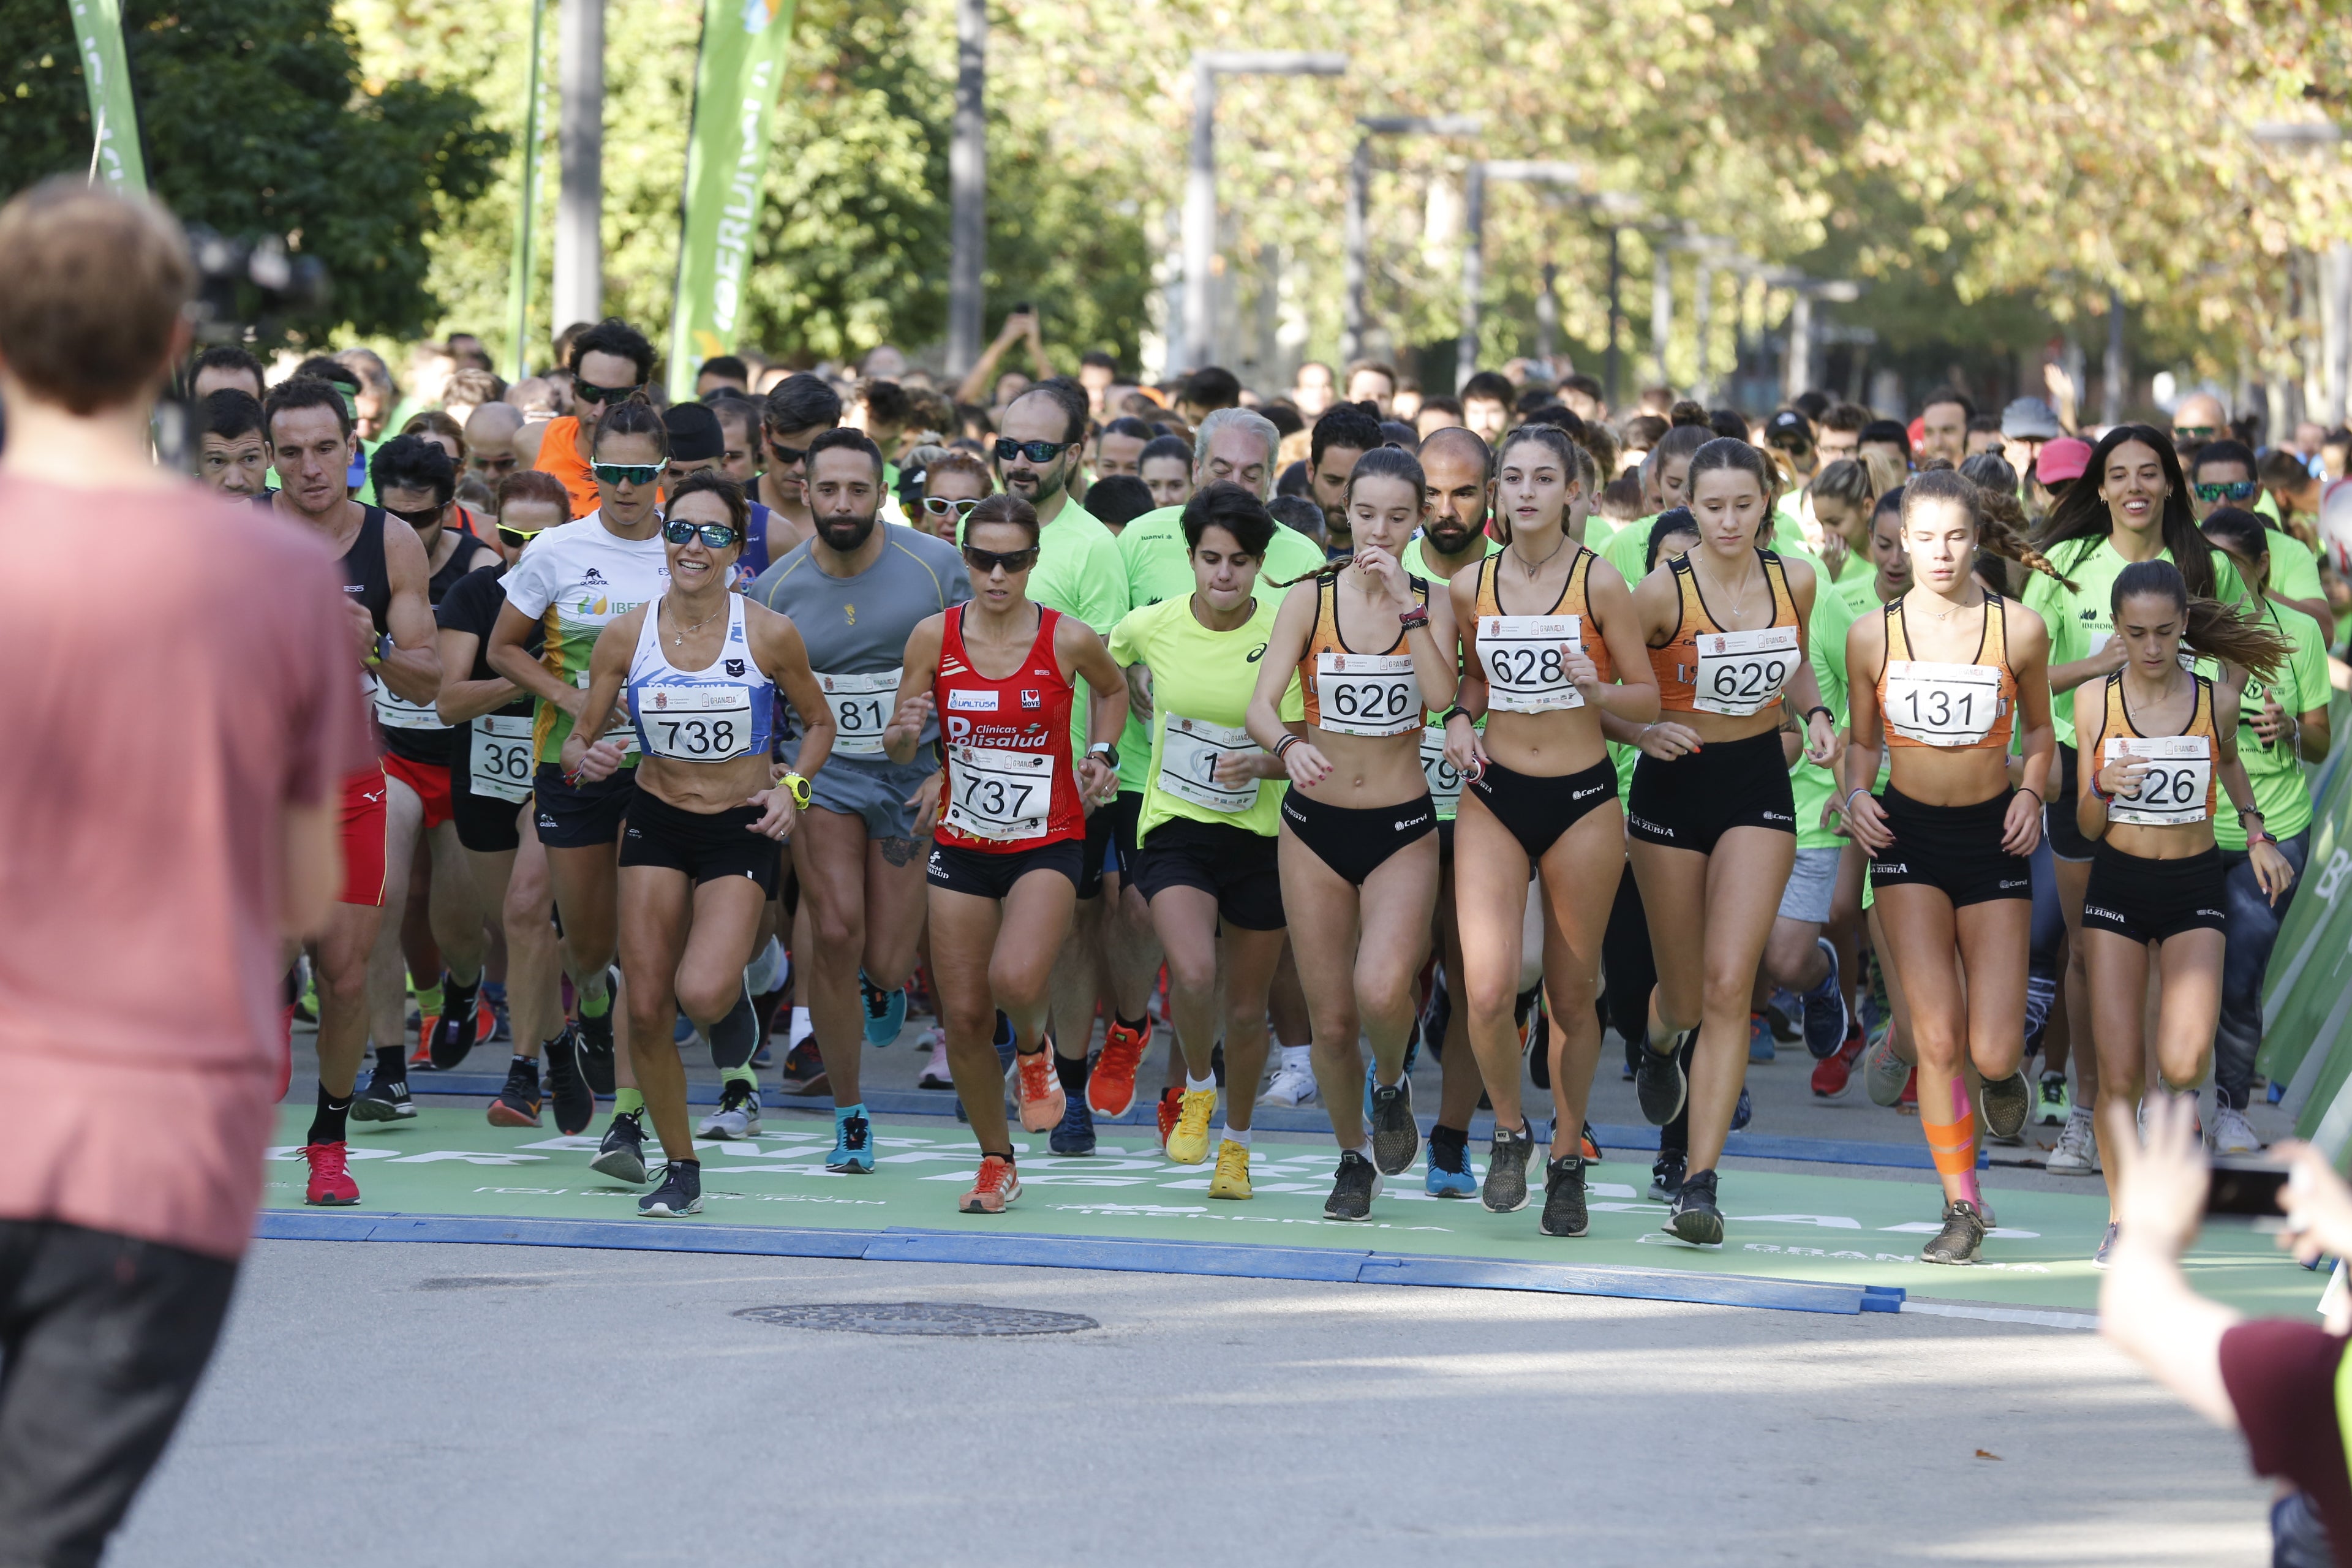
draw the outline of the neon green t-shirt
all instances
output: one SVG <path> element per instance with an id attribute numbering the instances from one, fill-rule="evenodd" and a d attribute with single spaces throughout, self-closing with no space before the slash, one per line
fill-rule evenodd
<path id="1" fill-rule="evenodd" d="M 1110 654 L 1123 668 L 1143 662 L 1152 670 L 1152 707 L 1138 838 L 1146 841 L 1155 826 L 1174 817 L 1233 826 L 1267 837 L 1276 835 L 1286 780 L 1275 778 L 1258 781 L 1253 804 L 1236 812 L 1202 799 L 1227 793 L 1213 787 L 1208 773 L 1221 746 L 1255 746 L 1228 732 L 1241 731 L 1279 607 L 1278 595 L 1255 598 L 1253 616 L 1238 629 L 1220 633 L 1202 625 L 1192 610 L 1192 592 L 1131 612 L 1113 629 Z M 1286 721 L 1304 719 L 1303 693 L 1295 672 L 1277 710 Z M 1172 721 L 1181 727 L 1173 788 L 1170 786 L 1168 731 Z"/>
<path id="2" fill-rule="evenodd" d="M 2103 645 L 2114 630 L 2111 600 L 2114 583 L 2129 563 L 2115 551 L 2107 536 L 2066 541 L 2047 552 L 2061 574 L 2075 583 L 2072 593 L 2043 573 L 2032 573 L 2022 601 L 2042 616 L 2051 639 L 2050 668 L 2084 659 Z M 2248 598 L 2247 587 L 2224 553 L 2215 551 L 2212 559 L 2217 599 L 2226 604 L 2242 604 Z M 2053 723 L 2060 746 L 2074 746 L 2073 691 L 2053 691 Z M 2219 671 L 2212 660 L 2200 659 L 2197 673 L 2210 678 Z M 2168 549 L 2156 558 L 2171 563 Z"/>
<path id="3" fill-rule="evenodd" d="M 1399 560 L 1409 574 L 1421 577 L 1434 584 L 1445 582 L 1447 578 L 1431 568 L 1423 554 L 1423 535 L 1415 535 L 1400 553 Z M 1491 556 L 1500 552 L 1506 547 L 1488 534 L 1482 534 L 1486 556 Z"/>
<path id="4" fill-rule="evenodd" d="M 2270 562 L 2269 590 L 2288 598 L 2307 601 L 2323 601 L 2325 596 L 2315 553 L 2299 540 L 2273 527 L 2265 527 L 2264 533 Z"/>
<path id="5" fill-rule="evenodd" d="M 1830 709 L 1840 730 L 1851 727 L 1846 647 L 1848 630 L 1859 616 L 1853 604 L 1833 587 L 1817 584 L 1813 608 L 1808 623 L 1809 658 L 1822 690 L 1823 704 Z M 1840 848 L 1848 841 L 1821 825 L 1822 809 L 1838 787 L 1836 775 L 1801 752 L 1790 772 L 1799 848 Z"/>
<path id="6" fill-rule="evenodd" d="M 2265 746 L 2252 727 L 2267 691 L 2291 717 L 2328 707 L 2332 692 L 2324 634 L 2318 622 L 2290 607 L 2266 601 L 2263 613 L 2273 628 L 2292 644 L 2294 651 L 2271 681 L 2251 673 L 2241 699 L 2236 746 L 2268 833 L 2283 839 L 2309 827 L 2314 816 L 2310 787 L 2291 731 Z M 2222 848 L 2242 851 L 2246 847 L 2245 832 L 2226 797 L 2219 802 L 2213 826 L 2217 844 Z"/>

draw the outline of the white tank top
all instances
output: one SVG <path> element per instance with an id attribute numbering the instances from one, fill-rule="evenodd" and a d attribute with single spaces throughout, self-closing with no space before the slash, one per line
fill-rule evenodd
<path id="1" fill-rule="evenodd" d="M 627 679 L 629 703 L 640 746 L 645 754 L 685 762 L 717 763 L 772 751 L 774 684 L 751 656 L 746 635 L 743 595 L 730 593 L 728 629 L 718 658 L 703 670 L 680 670 L 667 658 L 660 629 L 662 599 L 647 607 Z"/>

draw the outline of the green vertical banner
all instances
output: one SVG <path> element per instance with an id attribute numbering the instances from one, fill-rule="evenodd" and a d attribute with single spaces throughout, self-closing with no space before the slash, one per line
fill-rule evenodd
<path id="1" fill-rule="evenodd" d="M 93 126 L 92 183 L 101 182 L 119 194 L 145 194 L 147 187 L 123 37 L 120 0 L 69 0 Z"/>
<path id="2" fill-rule="evenodd" d="M 706 0 L 688 162 L 669 359 L 671 396 L 690 399 L 699 362 L 737 347 L 771 132 L 793 17 L 793 0 Z"/>

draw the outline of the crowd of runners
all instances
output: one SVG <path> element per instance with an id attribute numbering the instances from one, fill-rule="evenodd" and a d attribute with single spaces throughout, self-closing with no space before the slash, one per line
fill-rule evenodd
<path id="1" fill-rule="evenodd" d="M 508 386 L 467 339 L 419 351 L 405 389 L 364 349 L 268 368 L 239 348 L 207 349 L 184 374 L 202 478 L 324 535 L 344 560 L 355 673 L 372 690 L 385 754 L 342 785 L 347 881 L 326 933 L 289 971 L 288 1016 L 315 1019 L 320 1076 L 305 1149 L 312 1204 L 358 1204 L 346 1124 L 414 1116 L 409 1074 L 511 1042 L 490 1122 L 593 1136 L 587 1162 L 664 1217 L 700 1208 L 697 1141 L 751 1136 L 775 1094 L 832 1098 L 835 1173 L 873 1171 L 860 1054 L 898 1038 L 914 994 L 935 1019 L 922 1085 L 953 1090 L 982 1155 L 961 1211 L 1000 1214 L 1022 1196 L 1013 1122 L 1063 1157 L 1091 1153 L 1097 1124 L 1154 1095 L 1166 1158 L 1210 1170 L 1213 1200 L 1248 1201 L 1255 1108 L 1321 1108 L 1339 1151 L 1327 1216 L 1364 1220 L 1391 1178 L 1581 1237 L 1596 1075 L 1622 1071 L 1661 1138 L 1648 1191 L 1683 1242 L 1723 1240 L 1721 1154 L 1750 1113 L 1747 1068 L 1802 1042 L 1815 1093 L 1915 1112 L 1943 1191 L 1928 1262 L 1972 1263 L 1997 1221 L 1976 1177 L 1982 1149 L 2054 1127 L 2050 1172 L 2115 1177 L 2136 1158 L 2144 1106 L 2212 1089 L 2199 1122 L 2215 1151 L 2249 1153 L 2263 973 L 2307 849 L 2344 587 L 2314 528 L 2352 437 L 2311 426 L 2263 448 L 2202 395 L 2169 421 L 2079 432 L 2037 398 L 1989 413 L 1939 391 L 1908 424 L 1814 393 L 1760 418 L 1654 392 L 1613 412 L 1594 379 L 1519 363 L 1430 396 L 1381 363 L 1307 367 L 1277 396 L 1214 368 L 1146 386 L 1099 353 L 1061 376 L 1021 314 L 958 387 L 880 350 L 856 376 L 710 359 L 689 402 L 663 398 L 650 341 L 618 319 L 568 330 L 550 372 Z M 716 1110 L 689 1111 L 684 1060 L 707 1049 L 723 1079 Z M 1410 1069 L 1435 1058 L 1439 1100 L 1425 1139 Z M 1468 1147 L 1479 1110 L 1493 1113 L 1482 1172 Z M 1001 364 L 1025 340 L 1035 378 Z"/>

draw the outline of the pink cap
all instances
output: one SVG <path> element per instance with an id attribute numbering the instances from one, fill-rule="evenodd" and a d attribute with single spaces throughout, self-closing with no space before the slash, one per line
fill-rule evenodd
<path id="1" fill-rule="evenodd" d="M 2063 437 L 2042 444 L 2035 459 L 2034 468 L 2037 478 L 2044 486 L 2078 479 L 2086 470 L 2093 450 L 2091 444 L 2077 437 Z"/>

